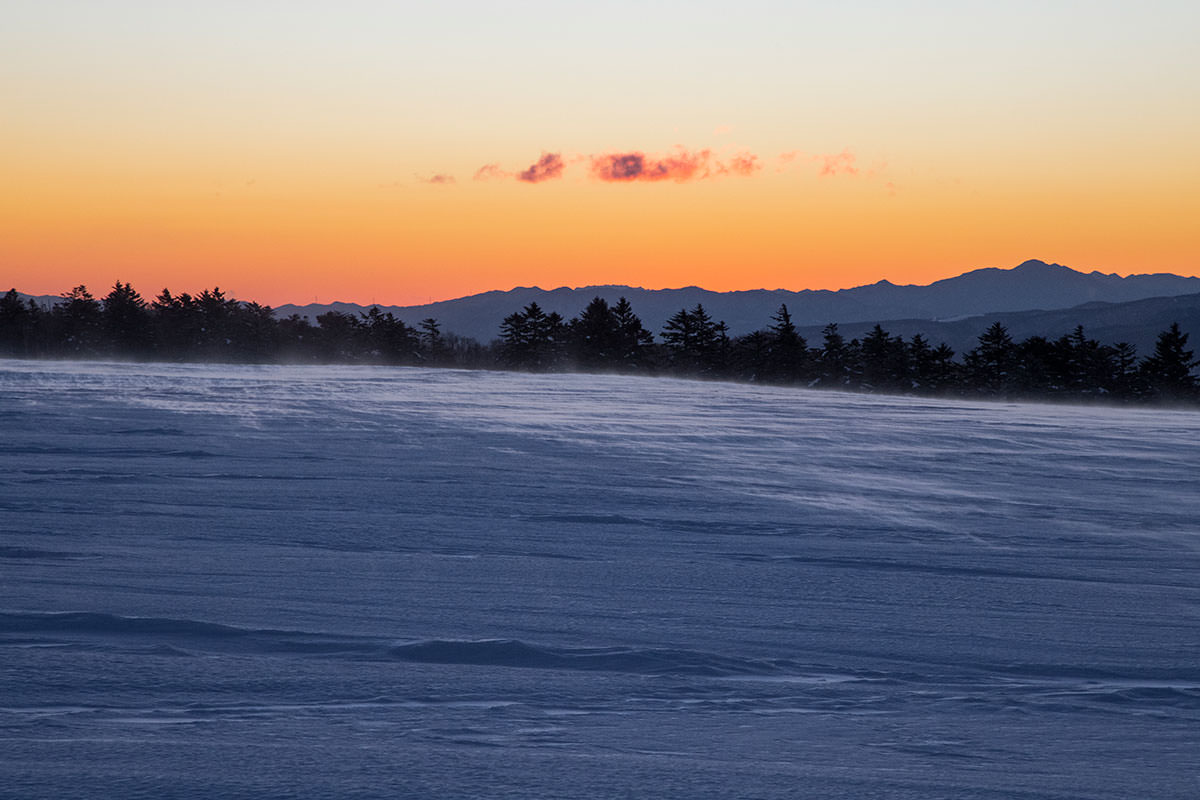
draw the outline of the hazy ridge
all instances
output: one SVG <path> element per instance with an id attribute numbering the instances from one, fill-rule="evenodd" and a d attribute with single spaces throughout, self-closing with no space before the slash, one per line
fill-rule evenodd
<path id="1" fill-rule="evenodd" d="M 654 290 L 625 286 L 599 286 L 547 289 L 521 287 L 417 306 L 380 306 L 411 325 L 431 316 L 441 321 L 443 329 L 486 342 L 497 336 L 502 318 L 532 302 L 568 318 L 577 315 L 595 295 L 613 303 L 624 295 L 650 331 L 658 332 L 673 313 L 701 302 L 714 318 L 726 321 L 731 337 L 765 328 L 780 305 L 786 303 L 796 325 L 818 327 L 834 321 L 840 324 L 897 320 L 923 320 L 928 334 L 936 329 L 927 322 L 995 313 L 1066 309 L 1088 303 L 1123 303 L 1151 298 L 1200 293 L 1200 278 L 1163 274 L 1120 276 L 1095 272 L 1083 273 L 1061 265 L 1029 260 L 1012 269 L 983 268 L 927 285 L 896 285 L 886 281 L 844 290 L 759 290 L 717 292 L 696 287 Z M 366 311 L 370 306 L 347 303 L 278 306 L 275 313 L 284 317 L 293 313 L 313 317 L 331 310 L 349 312 Z M 948 334 L 958 339 L 957 329 L 945 328 Z M 1200 307 L 1198 302 L 1184 305 L 1190 308 Z"/>

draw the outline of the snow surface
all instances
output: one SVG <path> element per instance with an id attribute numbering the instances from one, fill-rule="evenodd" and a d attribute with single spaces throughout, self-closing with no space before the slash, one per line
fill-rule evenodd
<path id="1" fill-rule="evenodd" d="M 630 377 L 548 376 L 410 369 L 87 364 L 2 361 L 0 374 L 0 797 L 414 797 L 1197 798 L 1200 788 L 1200 413 L 944 402 Z"/>

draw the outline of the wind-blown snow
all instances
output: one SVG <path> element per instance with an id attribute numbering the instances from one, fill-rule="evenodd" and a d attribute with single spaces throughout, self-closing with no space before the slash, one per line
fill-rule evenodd
<path id="1" fill-rule="evenodd" d="M 0 796 L 59 798 L 77 796 L 629 797 L 1194 798 L 1200 791 L 1200 414 L 1151 410 L 959 403 L 629 377 L 548 376 L 410 369 L 81 364 L 2 361 L 0 374 Z"/>

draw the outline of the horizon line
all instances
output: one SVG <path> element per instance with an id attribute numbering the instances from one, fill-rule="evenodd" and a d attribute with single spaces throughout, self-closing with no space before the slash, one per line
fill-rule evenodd
<path id="1" fill-rule="evenodd" d="M 520 291 L 539 291 L 549 293 L 561 291 L 580 291 L 592 289 L 627 289 L 648 292 L 672 292 L 692 290 L 722 295 L 764 292 L 797 294 L 810 293 L 836 294 L 853 290 L 884 285 L 900 288 L 925 288 L 941 282 L 980 272 L 1011 272 L 1030 264 L 1066 269 L 1080 275 L 1092 275 L 1120 278 L 1167 276 L 1188 279 L 1200 279 L 1200 277 L 1170 272 L 1130 272 L 1124 275 L 1118 272 L 1082 271 L 1056 262 L 1033 258 L 1027 259 L 1012 267 L 981 267 L 973 268 L 925 283 L 895 283 L 885 278 L 869 283 L 856 284 L 835 289 L 815 288 L 798 289 L 757 287 L 744 289 L 716 290 L 693 284 L 652 288 L 619 283 L 589 284 L 574 286 L 563 285 L 547 288 L 537 285 L 514 285 L 507 289 L 493 288 L 467 294 L 409 304 L 351 300 L 335 300 L 323 301 L 317 298 L 307 302 L 292 301 L 269 305 L 272 310 L 287 306 L 301 308 L 341 304 L 366 308 L 419 308 L 458 301 L 490 294 L 507 294 Z M 14 287 L 18 294 L 40 301 L 58 301 L 75 286 L 55 294 L 33 294 Z M 243 299 L 231 290 L 223 293 L 229 298 L 241 302 L 259 302 L 253 299 Z M 99 294 L 89 286 L 88 290 L 97 300 L 102 299 L 110 287 Z M 211 287 L 201 287 L 197 292 L 220 288 L 219 284 Z M 141 295 L 148 302 L 153 302 L 154 296 Z M 113 283 L 131 283 L 116 277 Z"/>

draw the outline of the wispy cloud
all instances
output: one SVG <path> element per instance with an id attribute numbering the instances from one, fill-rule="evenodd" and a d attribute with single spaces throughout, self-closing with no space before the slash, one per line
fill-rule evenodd
<path id="1" fill-rule="evenodd" d="M 762 165 L 757 155 L 747 152 L 737 153 L 727 161 L 717 164 L 722 174 L 728 174 L 740 176 L 749 176 L 762 169 Z"/>
<path id="2" fill-rule="evenodd" d="M 823 176 L 834 176 L 842 174 L 855 176 L 859 174 L 859 169 L 856 164 L 856 156 L 847 149 L 839 153 L 816 156 L 813 158 L 821 163 L 820 174 Z"/>
<path id="3" fill-rule="evenodd" d="M 473 180 L 478 181 L 484 181 L 502 179 L 512 177 L 512 173 L 501 168 L 499 164 L 495 163 L 489 163 L 479 168 L 474 175 Z"/>
<path id="4" fill-rule="evenodd" d="M 861 170 L 857 164 L 857 156 L 848 149 L 843 149 L 840 153 L 818 154 L 808 153 L 798 150 L 788 151 L 780 154 L 777 158 L 777 172 L 782 172 L 790 165 L 798 161 L 810 163 L 816 166 L 819 175 L 829 177 L 840 175 L 858 176 Z"/>
<path id="5" fill-rule="evenodd" d="M 543 152 L 542 156 L 533 165 L 515 175 L 518 180 L 529 183 L 540 183 L 547 180 L 557 179 L 561 177 L 565 167 L 562 157 L 560 153 L 553 153 Z"/>
<path id="6" fill-rule="evenodd" d="M 426 178 L 421 178 L 422 182 L 435 185 L 446 185 L 455 184 L 456 180 L 453 176 L 439 173 Z"/>

